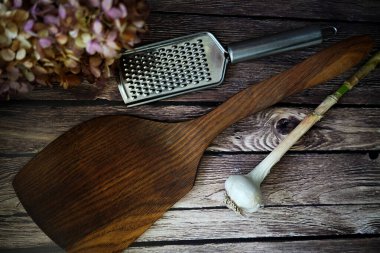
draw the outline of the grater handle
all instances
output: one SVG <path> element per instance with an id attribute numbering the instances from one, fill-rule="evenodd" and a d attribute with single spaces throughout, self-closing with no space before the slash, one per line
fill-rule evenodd
<path id="1" fill-rule="evenodd" d="M 228 46 L 228 52 L 231 63 L 235 63 L 258 58 L 275 54 L 318 44 L 322 43 L 324 30 L 328 30 L 332 31 L 334 35 L 338 30 L 334 27 L 330 26 L 331 27 L 322 28 L 318 25 L 311 26 L 276 34 L 259 38 L 251 39 L 239 42 L 233 43 Z"/>

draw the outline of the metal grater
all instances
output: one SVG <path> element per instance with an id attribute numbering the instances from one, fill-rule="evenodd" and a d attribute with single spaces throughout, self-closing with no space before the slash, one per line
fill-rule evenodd
<path id="1" fill-rule="evenodd" d="M 205 88 L 219 85 L 223 81 L 226 68 L 228 62 L 234 63 L 312 45 L 320 43 L 322 39 L 322 31 L 318 25 L 304 28 L 257 39 L 234 43 L 228 46 L 227 51 L 210 32 L 199 33 L 144 46 L 123 54 L 119 60 L 120 80 L 119 89 L 123 99 L 127 106 L 133 106 L 150 102 Z"/>
<path id="2" fill-rule="evenodd" d="M 139 48 L 132 52 L 123 54 L 120 60 L 120 73 L 122 82 L 119 86 L 119 88 L 125 103 L 134 105 L 141 104 L 177 95 L 186 92 L 220 84 L 223 80 L 225 70 L 227 63 L 226 52 L 213 35 L 207 32 L 196 34 L 162 42 Z"/>

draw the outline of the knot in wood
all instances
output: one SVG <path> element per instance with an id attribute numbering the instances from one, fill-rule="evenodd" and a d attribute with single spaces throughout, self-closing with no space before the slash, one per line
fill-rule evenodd
<path id="1" fill-rule="evenodd" d="M 282 135 L 286 135 L 290 133 L 300 122 L 300 119 L 297 118 L 293 116 L 290 116 L 286 118 L 280 118 L 282 119 L 278 120 L 275 126 L 276 131 Z"/>

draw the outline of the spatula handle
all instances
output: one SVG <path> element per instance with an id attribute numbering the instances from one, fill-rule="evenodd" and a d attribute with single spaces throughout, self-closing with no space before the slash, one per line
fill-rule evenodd
<path id="1" fill-rule="evenodd" d="M 209 139 L 206 141 L 211 141 L 225 128 L 239 120 L 253 113 L 257 112 L 274 104 L 289 96 L 302 90 L 324 82 L 336 76 L 349 69 L 361 61 L 369 52 L 373 46 L 374 42 L 369 36 L 355 36 L 336 44 L 312 56 L 288 70 L 258 84 L 256 84 L 238 93 L 206 115 L 197 119 L 198 123 L 198 129 L 205 131 Z"/>

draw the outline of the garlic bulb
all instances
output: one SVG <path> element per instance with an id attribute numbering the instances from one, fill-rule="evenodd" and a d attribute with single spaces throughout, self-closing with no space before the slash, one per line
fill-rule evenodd
<path id="1" fill-rule="evenodd" d="M 249 212 L 256 212 L 262 204 L 262 197 L 260 188 L 260 184 L 257 184 L 252 178 L 247 175 L 233 175 L 228 178 L 225 183 L 225 187 L 227 196 L 225 200 L 226 202 L 231 200 L 230 207 L 235 211 L 239 213 L 242 211 Z"/>

